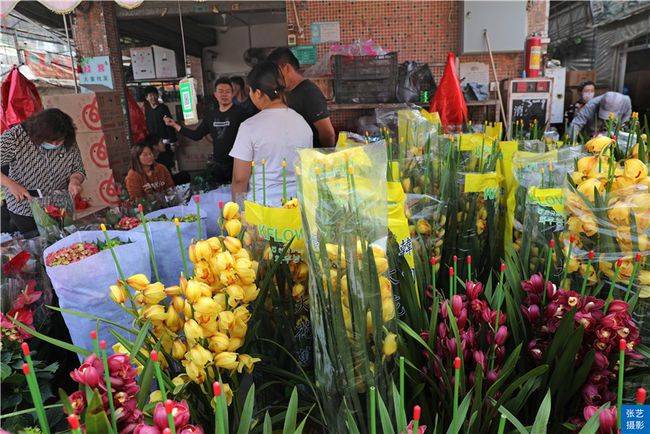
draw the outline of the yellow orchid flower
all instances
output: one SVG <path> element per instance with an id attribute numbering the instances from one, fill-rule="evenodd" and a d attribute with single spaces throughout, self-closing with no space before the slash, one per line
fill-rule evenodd
<path id="1" fill-rule="evenodd" d="M 226 351 L 218 354 L 214 357 L 214 361 L 217 366 L 221 368 L 229 370 L 233 370 L 237 369 L 238 365 L 237 357 L 237 353 Z"/>
<path id="2" fill-rule="evenodd" d="M 142 291 L 150 284 L 149 279 L 143 274 L 136 274 L 126 279 L 127 284 L 137 291 Z"/>

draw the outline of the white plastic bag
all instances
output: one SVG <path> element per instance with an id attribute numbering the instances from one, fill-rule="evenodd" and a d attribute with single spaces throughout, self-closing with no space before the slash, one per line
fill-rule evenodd
<path id="1" fill-rule="evenodd" d="M 165 215 L 170 221 L 148 222 L 152 245 L 161 282 L 166 286 L 178 285 L 180 276 L 183 269 L 183 263 L 175 223 L 171 220 L 176 217 L 180 218 L 196 213 L 196 205 L 192 200 L 189 205 L 176 206 L 155 211 L 146 215 L 147 220 Z M 181 234 L 186 255 L 192 240 L 205 238 L 205 234 L 207 221 L 205 212 L 202 205 L 201 210 L 202 234 L 198 235 L 198 221 L 180 223 Z M 140 225 L 131 231 L 144 235 L 144 226 Z M 193 264 L 188 260 L 188 273 L 193 273 Z M 145 249 L 148 255 L 146 244 Z"/>
<path id="2" fill-rule="evenodd" d="M 114 285 L 120 277 L 110 251 L 108 249 L 74 263 L 45 268 L 58 298 L 60 308 L 78 311 L 115 322 L 130 328 L 133 318 L 110 299 L 110 285 Z M 109 238 L 116 238 L 129 243 L 113 247 L 125 277 L 140 273 L 150 276 L 150 264 L 143 234 L 119 231 L 108 231 Z M 69 330 L 73 344 L 93 352 L 93 345 L 89 333 L 96 328 L 96 321 L 63 312 L 64 320 Z M 44 256 L 79 242 L 90 242 L 105 241 L 105 235 L 100 231 L 82 231 L 71 234 L 44 250 Z M 99 321 L 99 339 L 105 339 L 109 347 L 117 342 L 109 330 L 115 327 Z M 124 335 L 124 330 L 115 330 Z"/>

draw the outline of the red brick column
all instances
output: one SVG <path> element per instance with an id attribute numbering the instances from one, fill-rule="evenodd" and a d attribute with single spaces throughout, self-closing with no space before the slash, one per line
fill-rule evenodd
<path id="1" fill-rule="evenodd" d="M 116 14 L 115 10 L 116 6 L 113 1 L 84 1 L 74 12 L 73 35 L 78 55 L 82 57 L 109 56 L 113 84 L 121 105 L 122 122 L 116 127 L 123 132 L 123 136 L 109 145 L 107 150 L 111 168 L 117 181 L 121 181 L 127 172 L 130 159 L 130 140 L 128 110 L 126 99 L 126 92 L 122 61 L 122 53 L 120 44 Z"/>

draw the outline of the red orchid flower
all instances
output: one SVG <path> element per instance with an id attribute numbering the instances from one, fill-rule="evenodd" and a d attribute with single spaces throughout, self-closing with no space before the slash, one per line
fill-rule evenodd
<path id="1" fill-rule="evenodd" d="M 14 275 L 22 271 L 22 270 L 30 258 L 31 256 L 29 252 L 25 250 L 23 250 L 2 266 L 2 273 L 8 276 Z"/>

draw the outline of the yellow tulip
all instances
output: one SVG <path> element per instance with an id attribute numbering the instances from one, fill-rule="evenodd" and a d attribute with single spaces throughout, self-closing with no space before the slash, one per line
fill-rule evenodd
<path id="1" fill-rule="evenodd" d="M 229 385 L 230 384 L 224 383 L 222 385 L 222 392 L 226 399 L 227 406 L 231 405 L 233 398 L 234 395 L 232 390 Z"/>
<path id="2" fill-rule="evenodd" d="M 242 287 L 238 285 L 231 285 L 226 288 L 226 292 L 228 295 L 228 303 L 231 307 L 235 307 L 243 300 L 244 296 L 244 291 Z"/>
<path id="3" fill-rule="evenodd" d="M 242 300 L 245 303 L 249 303 L 257 299 L 258 295 L 259 295 L 260 289 L 253 283 L 248 285 L 243 286 L 244 296 Z"/>
<path id="4" fill-rule="evenodd" d="M 125 303 L 127 296 L 126 290 L 123 286 L 118 284 L 119 285 L 111 285 L 110 288 L 110 298 L 116 303 L 121 304 Z"/>
<path id="5" fill-rule="evenodd" d="M 233 323 L 235 319 L 235 314 L 231 311 L 223 311 L 218 314 L 218 318 L 219 326 L 220 330 L 224 331 L 228 331 L 228 330 Z"/>
<path id="6" fill-rule="evenodd" d="M 164 285 L 160 282 L 156 282 L 148 285 L 143 291 L 144 299 L 145 304 L 156 304 L 166 298 L 165 289 Z"/>
<path id="7" fill-rule="evenodd" d="M 182 363 L 185 369 L 185 371 L 188 376 L 190 380 L 198 384 L 202 384 L 205 380 L 206 376 L 205 370 L 203 368 L 196 365 L 190 361 L 186 360 L 183 360 Z"/>
<path id="8" fill-rule="evenodd" d="M 630 206 L 626 203 L 621 200 L 619 200 L 611 206 L 607 213 L 609 218 L 614 224 L 619 225 L 629 225 L 629 216 Z"/>
<path id="9" fill-rule="evenodd" d="M 189 379 L 187 375 L 185 374 L 180 374 L 172 379 L 172 383 L 175 387 L 179 387 L 182 386 L 187 383 Z"/>
<path id="10" fill-rule="evenodd" d="M 416 224 L 416 230 L 418 234 L 423 235 L 430 235 L 432 231 L 431 224 L 430 226 L 429 222 L 423 219 L 419 219 Z"/>
<path id="11" fill-rule="evenodd" d="M 305 292 L 305 286 L 299 283 L 295 284 L 292 288 L 292 297 L 295 299 L 299 299 Z"/>
<path id="12" fill-rule="evenodd" d="M 242 259 L 246 259 L 251 260 L 249 252 L 245 249 L 241 248 L 237 253 L 232 254 L 233 258 L 236 260 Z"/>
<path id="13" fill-rule="evenodd" d="M 214 357 L 214 361 L 217 366 L 221 368 L 229 370 L 233 370 L 237 369 L 238 364 L 237 357 L 237 353 L 231 352 L 221 352 Z"/>
<path id="14" fill-rule="evenodd" d="M 215 278 L 209 265 L 206 261 L 200 260 L 195 264 L 194 271 L 194 277 L 199 280 L 209 285 L 211 285 L 215 282 Z"/>
<path id="15" fill-rule="evenodd" d="M 188 248 L 188 255 L 189 259 L 192 263 L 196 263 L 198 260 L 198 259 L 195 252 L 195 246 L 194 244 L 190 244 L 190 245 Z"/>
<path id="16" fill-rule="evenodd" d="M 597 153 L 601 152 L 604 148 L 612 143 L 614 139 L 604 136 L 597 136 L 588 141 L 585 145 L 585 149 L 589 152 L 593 153 Z"/>
<path id="17" fill-rule="evenodd" d="M 205 338 L 209 338 L 215 335 L 219 331 L 217 320 L 216 322 L 216 317 L 207 315 L 208 316 L 198 316 L 197 321 L 201 325 L 204 337 Z"/>
<path id="18" fill-rule="evenodd" d="M 382 302 L 382 317 L 384 322 L 387 322 L 391 320 L 395 317 L 395 306 L 393 301 L 391 297 L 390 299 L 383 299 Z"/>
<path id="19" fill-rule="evenodd" d="M 648 176 L 648 169 L 646 165 L 640 160 L 636 159 L 629 159 L 625 161 L 624 170 L 625 176 L 637 182 L 644 178 Z"/>
<path id="20" fill-rule="evenodd" d="M 193 304 L 194 312 L 203 315 L 212 315 L 216 316 L 221 310 L 219 305 L 212 297 L 202 296 Z"/>
<path id="21" fill-rule="evenodd" d="M 145 319 L 149 319 L 153 321 L 163 321 L 167 318 L 167 314 L 165 311 L 165 307 L 161 305 L 149 305 L 142 310 L 142 315 Z"/>
<path id="22" fill-rule="evenodd" d="M 392 286 L 390 280 L 383 276 L 379 276 L 379 282 L 381 299 L 390 298 L 392 298 L 393 294 L 392 293 Z"/>
<path id="23" fill-rule="evenodd" d="M 411 182 L 410 178 L 405 178 L 401 181 L 403 189 L 406 193 L 410 192 Z"/>
<path id="24" fill-rule="evenodd" d="M 230 236 L 223 238 L 224 247 L 225 246 L 228 251 L 232 254 L 236 254 L 237 253 L 242 249 L 242 245 L 241 241 L 237 238 Z"/>
<path id="25" fill-rule="evenodd" d="M 384 340 L 382 348 L 383 353 L 385 357 L 392 356 L 397 350 L 397 335 L 393 333 L 388 333 Z"/>
<path id="26" fill-rule="evenodd" d="M 243 245 L 247 246 L 248 247 L 252 245 L 253 238 L 252 237 L 249 232 L 245 232 L 243 238 Z"/>
<path id="27" fill-rule="evenodd" d="M 247 331 L 247 326 L 245 322 L 241 320 L 237 319 L 236 318 L 229 330 L 231 338 L 238 338 L 243 340 L 245 338 Z"/>
<path id="28" fill-rule="evenodd" d="M 239 210 L 239 206 L 237 203 L 233 202 L 227 202 L 224 206 L 222 211 L 222 215 L 225 220 L 229 220 L 234 218 L 238 216 Z"/>
<path id="29" fill-rule="evenodd" d="M 238 272 L 237 275 L 244 286 L 249 285 L 254 283 L 256 279 L 256 275 L 255 271 L 251 268 L 249 269 L 241 271 L 243 272 Z M 231 284 L 235 282 L 230 282 L 227 284 Z"/>
<path id="30" fill-rule="evenodd" d="M 178 332 L 183 326 L 183 322 L 180 317 L 173 305 L 170 305 L 167 310 L 167 317 L 165 321 L 166 326 L 174 333 Z"/>
<path id="31" fill-rule="evenodd" d="M 239 360 L 237 370 L 240 374 L 245 367 L 248 373 L 252 373 L 254 364 L 257 362 L 261 361 L 261 359 L 252 357 L 252 356 L 245 354 L 240 354 L 238 358 Z"/>
<path id="32" fill-rule="evenodd" d="M 328 258 L 332 263 L 332 265 L 339 265 L 339 262 L 342 268 L 346 268 L 345 252 L 343 247 L 338 245 L 332 244 L 326 244 L 326 249 Z"/>
<path id="33" fill-rule="evenodd" d="M 635 181 L 625 176 L 616 176 L 612 182 L 611 192 L 617 192 L 621 190 L 625 190 L 628 189 L 635 184 Z"/>
<path id="34" fill-rule="evenodd" d="M 290 269 L 292 273 L 292 277 L 294 281 L 303 281 L 308 277 L 309 267 L 305 262 L 301 261 L 298 263 L 290 263 Z"/>
<path id="35" fill-rule="evenodd" d="M 234 352 L 236 351 L 243 346 L 243 342 L 244 343 L 242 338 L 231 337 L 229 343 L 229 345 L 227 349 L 228 352 Z"/>
<path id="36" fill-rule="evenodd" d="M 586 197 L 592 202 L 596 201 L 595 200 L 595 196 L 594 189 L 600 193 L 604 192 L 604 185 L 599 179 L 591 178 L 586 180 L 577 187 L 577 190 Z"/>
<path id="37" fill-rule="evenodd" d="M 188 341 L 192 343 L 199 339 L 203 338 L 203 331 L 201 327 L 194 319 L 191 319 L 186 321 L 183 328 L 185 336 Z"/>
<path id="38" fill-rule="evenodd" d="M 288 209 L 292 209 L 297 208 L 299 204 L 297 199 L 295 198 L 293 198 L 284 203 L 283 208 Z"/>
<path id="39" fill-rule="evenodd" d="M 197 261 L 204 260 L 206 261 L 210 259 L 212 255 L 212 249 L 210 243 L 204 240 L 200 240 L 195 243 L 194 255 L 195 255 Z"/>
<path id="40" fill-rule="evenodd" d="M 211 362 L 213 357 L 211 352 L 200 345 L 196 344 L 186 353 L 185 358 L 193 363 L 199 367 L 204 367 L 207 363 Z"/>
<path id="41" fill-rule="evenodd" d="M 242 224 L 240 220 L 236 219 L 232 219 L 225 222 L 224 227 L 226 231 L 230 237 L 237 237 L 241 231 L 242 227 Z"/>
<path id="42" fill-rule="evenodd" d="M 235 309 L 234 309 L 233 313 L 235 317 L 236 320 L 239 320 L 244 322 L 248 322 L 251 316 L 251 312 L 248 310 L 247 306 L 240 306 Z"/>
<path id="43" fill-rule="evenodd" d="M 149 398 L 149 403 L 153 403 L 162 402 L 163 398 L 162 393 L 160 390 L 155 390 L 154 392 L 150 393 Z"/>
<path id="44" fill-rule="evenodd" d="M 221 332 L 217 332 L 212 336 L 208 339 L 209 348 L 213 353 L 217 354 L 227 350 L 230 344 L 230 340 L 227 334 Z"/>
<path id="45" fill-rule="evenodd" d="M 185 295 L 188 301 L 193 304 L 202 296 L 211 295 L 212 289 L 206 284 L 193 279 L 188 282 L 186 290 Z"/>
<path id="46" fill-rule="evenodd" d="M 230 252 L 222 252 L 217 255 L 216 260 L 216 264 L 217 272 L 221 273 L 226 270 L 233 268 L 235 263 L 233 258 Z"/>
<path id="47" fill-rule="evenodd" d="M 177 339 L 173 341 L 171 354 L 174 359 L 178 360 L 182 360 L 185 356 L 187 349 L 185 345 L 181 340 Z"/>
<path id="48" fill-rule="evenodd" d="M 240 273 L 246 273 L 247 271 L 252 269 L 252 262 L 248 259 L 238 259 L 235 263 L 234 267 L 236 272 L 239 274 Z"/>
<path id="49" fill-rule="evenodd" d="M 180 286 L 176 285 L 173 286 L 165 287 L 164 291 L 167 296 L 176 296 L 181 295 L 181 290 Z"/>
<path id="50" fill-rule="evenodd" d="M 138 291 L 143 291 L 150 283 L 148 278 L 143 274 L 136 274 L 127 278 L 126 283 L 134 289 Z"/>

